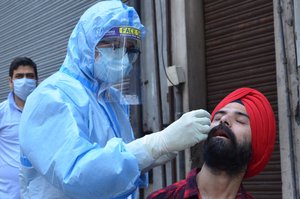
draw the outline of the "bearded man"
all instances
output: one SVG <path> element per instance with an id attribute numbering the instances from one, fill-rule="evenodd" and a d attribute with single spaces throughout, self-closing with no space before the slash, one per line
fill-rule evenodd
<path id="1" fill-rule="evenodd" d="M 276 132 L 276 124 L 274 114 L 271 105 L 265 96 L 257 90 L 249 88 L 240 88 L 227 95 L 215 108 L 211 115 L 211 129 L 204 144 L 204 163 L 202 167 L 194 169 L 189 173 L 186 179 L 173 184 L 163 189 L 156 191 L 147 197 L 147 199 L 164 199 L 168 198 L 177 199 L 190 199 L 194 198 L 203 199 L 211 198 L 216 199 L 253 199 L 253 196 L 246 192 L 242 185 L 243 179 L 252 177 L 260 173 L 264 168 L 268 162 L 272 154 L 275 142 Z"/>

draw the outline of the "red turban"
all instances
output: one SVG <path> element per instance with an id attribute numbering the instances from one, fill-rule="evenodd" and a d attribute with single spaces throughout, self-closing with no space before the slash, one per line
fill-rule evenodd
<path id="1" fill-rule="evenodd" d="M 236 100 L 241 100 L 249 116 L 252 136 L 252 154 L 251 159 L 248 165 L 244 178 L 248 178 L 256 175 L 262 171 L 268 162 L 272 154 L 275 142 L 276 134 L 276 124 L 274 114 L 271 106 L 268 100 L 263 94 L 256 90 L 249 88 L 241 88 L 234 91 L 225 97 L 215 108 L 211 115 L 212 120 L 216 112 L 228 104 Z"/>

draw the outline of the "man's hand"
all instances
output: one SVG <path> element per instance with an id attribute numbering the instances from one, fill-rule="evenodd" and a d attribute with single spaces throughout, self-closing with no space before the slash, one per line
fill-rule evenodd
<path id="1" fill-rule="evenodd" d="M 144 143 L 153 157 L 155 159 L 167 153 L 176 151 L 180 151 L 190 147 L 203 140 L 205 140 L 210 129 L 210 115 L 206 110 L 200 109 L 201 110 L 196 110 L 185 113 L 182 117 L 175 121 L 162 131 L 148 135 L 144 137 Z"/>
<path id="2" fill-rule="evenodd" d="M 136 157 L 138 161 L 139 166 L 141 170 L 147 169 L 153 165 L 155 165 L 155 161 L 159 158 L 167 154 L 174 152 L 183 150 L 192 146 L 206 139 L 208 133 L 210 129 L 210 114 L 206 111 L 201 109 L 185 113 L 182 117 L 175 121 L 162 131 L 150 134 L 126 144 L 127 150 L 133 153 Z"/>

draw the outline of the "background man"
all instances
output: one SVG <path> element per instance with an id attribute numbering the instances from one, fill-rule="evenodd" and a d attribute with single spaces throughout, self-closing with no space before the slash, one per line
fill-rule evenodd
<path id="1" fill-rule="evenodd" d="M 9 86 L 11 90 L 7 99 L 0 104 L 0 198 L 12 199 L 16 199 L 20 198 L 19 181 L 19 165 L 20 159 L 19 152 L 19 124 L 23 108 L 28 95 L 34 90 L 37 85 L 37 81 L 38 77 L 36 64 L 29 58 L 25 57 L 17 57 L 11 62 L 9 70 Z"/>
<path id="2" fill-rule="evenodd" d="M 276 134 L 276 125 L 273 111 L 271 105 L 263 94 L 256 90 L 249 88 L 241 88 L 234 91 L 224 98 L 216 107 L 212 113 L 211 118 L 211 129 L 204 145 L 204 164 L 201 168 L 193 169 L 188 175 L 186 179 L 171 185 L 165 188 L 152 193 L 147 199 L 167 199 L 165 198 L 180 199 L 195 198 L 242 199 L 253 198 L 250 194 L 245 191 L 242 185 L 242 179 L 253 177 L 263 170 L 270 158 L 273 151 Z"/>

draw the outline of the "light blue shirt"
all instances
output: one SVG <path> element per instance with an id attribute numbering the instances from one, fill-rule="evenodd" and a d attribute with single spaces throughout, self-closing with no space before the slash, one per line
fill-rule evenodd
<path id="1" fill-rule="evenodd" d="M 19 199 L 20 195 L 19 176 L 19 162 L 20 157 L 19 142 L 19 124 L 21 116 L 22 111 L 18 108 L 14 100 L 13 93 L 14 92 L 10 92 L 7 99 L 0 104 L 0 199 Z"/>

